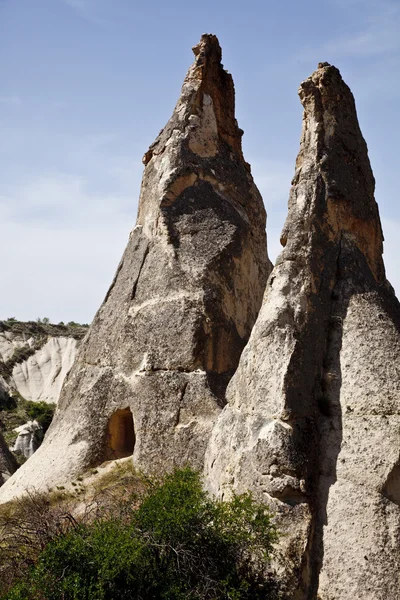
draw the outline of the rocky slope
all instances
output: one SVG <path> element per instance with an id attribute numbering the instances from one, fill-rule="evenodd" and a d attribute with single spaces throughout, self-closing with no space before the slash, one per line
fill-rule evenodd
<path id="1" fill-rule="evenodd" d="M 400 586 L 400 464 L 400 306 L 386 278 L 382 259 L 383 239 L 366 144 L 359 129 L 353 96 L 336 68 L 324 62 L 311 77 L 302 83 L 299 92 L 304 111 L 301 142 L 289 203 L 289 212 L 282 236 L 283 250 L 268 281 L 261 312 L 227 391 L 228 403 L 215 426 L 206 457 L 208 485 L 218 495 L 250 489 L 271 505 L 283 530 L 282 549 L 286 565 L 285 575 L 291 586 L 290 598 L 333 600 L 396 600 Z"/>
<path id="2" fill-rule="evenodd" d="M 206 444 L 214 422 L 223 406 L 225 386 L 235 369 L 259 311 L 267 277 L 271 268 L 266 249 L 264 206 L 241 150 L 242 133 L 235 120 L 233 80 L 221 64 L 221 50 L 215 36 L 205 34 L 194 49 L 195 61 L 185 78 L 180 97 L 171 118 L 144 157 L 144 171 L 137 222 L 112 284 L 79 351 L 73 367 L 64 384 L 55 418 L 42 446 L 1 490 L 1 501 L 14 497 L 33 485 L 38 489 L 45 489 L 107 459 L 132 455 L 136 465 L 149 471 L 169 468 L 189 462 L 196 467 L 202 467 Z"/>
<path id="3" fill-rule="evenodd" d="M 87 326 L 53 324 L 37 322 L 24 323 L 11 319 L 0 323 L 0 430 L 3 434 L 7 445 L 16 449 L 18 456 L 27 458 L 40 443 L 42 434 L 39 428 L 35 437 L 32 427 L 23 427 L 30 419 L 28 406 L 30 402 L 38 403 L 43 402 L 53 405 L 57 403 L 63 381 L 71 367 L 80 341 L 87 331 Z M 21 452 L 25 447 L 26 451 Z"/>
<path id="4" fill-rule="evenodd" d="M 0 376 L 2 376 L 1 389 L 10 391 L 21 396 L 25 399 L 37 402 L 42 401 L 53 403 L 57 403 L 63 381 L 74 360 L 79 342 L 87 332 L 87 326 L 70 326 L 31 322 L 27 323 L 12 320 L 0 322 Z"/>
<path id="5" fill-rule="evenodd" d="M 15 472 L 18 466 L 15 458 L 10 451 L 0 431 L 0 485 L 1 487 L 8 478 Z"/>

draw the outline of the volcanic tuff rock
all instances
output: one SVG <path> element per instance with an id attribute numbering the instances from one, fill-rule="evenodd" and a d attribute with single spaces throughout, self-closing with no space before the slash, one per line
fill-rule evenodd
<path id="1" fill-rule="evenodd" d="M 279 524 L 286 534 L 281 543 L 292 586 L 291 598 L 313 599 L 332 600 L 396 600 L 400 586 L 400 306 L 386 278 L 382 259 L 383 239 L 377 204 L 374 199 L 374 181 L 364 140 L 359 128 L 353 96 L 336 68 L 323 62 L 312 76 L 301 84 L 299 95 L 304 108 L 302 138 L 289 200 L 289 211 L 281 239 L 284 248 L 269 279 L 259 317 L 226 393 L 228 402 L 216 423 L 206 456 L 206 469 L 209 488 L 220 495 L 251 488 L 278 512 Z"/>
<path id="2" fill-rule="evenodd" d="M 194 49 L 195 61 L 185 79 L 180 97 L 171 118 L 144 157 L 145 166 L 137 220 L 114 280 L 82 346 L 72 369 L 64 384 L 57 413 L 41 447 L 1 491 L 2 502 L 32 485 L 40 489 L 74 476 L 85 468 L 109 459 L 132 454 L 136 465 L 147 470 L 164 469 L 189 462 L 196 467 L 201 467 L 209 434 L 223 404 L 226 384 L 234 371 L 259 311 L 267 277 L 271 268 L 266 249 L 265 214 L 262 201 L 241 151 L 241 135 L 234 114 L 234 88 L 232 78 L 221 66 L 221 50 L 215 36 L 205 34 Z"/>
<path id="3" fill-rule="evenodd" d="M 29 421 L 18 427 L 14 430 L 18 435 L 16 440 L 14 446 L 10 448 L 15 454 L 28 458 L 34 454 L 40 445 L 43 438 L 43 430 L 40 424 L 35 420 Z"/>
<path id="4" fill-rule="evenodd" d="M 8 322 L 0 322 L 0 373 L 3 377 L 3 387 L 0 380 L 0 390 L 7 388 L 9 394 L 17 394 L 27 400 L 36 402 L 43 401 L 50 403 L 57 403 L 64 378 L 72 366 L 80 341 L 87 331 L 87 326 L 74 326 L 58 325 L 30 322 L 26 323 L 12 320 Z"/>
<path id="5" fill-rule="evenodd" d="M 87 332 L 87 326 L 55 324 L 39 322 L 22 322 L 10 319 L 6 321 L 0 321 L 0 429 L 8 446 L 13 450 L 24 448 L 23 454 L 27 457 L 38 447 L 43 436 L 36 432 L 28 437 L 27 433 L 31 428 L 25 400 L 37 402 L 57 403 L 64 378 L 72 366 L 80 341 Z M 26 425 L 24 434 L 16 429 Z"/>
<path id="6" fill-rule="evenodd" d="M 0 486 L 2 486 L 7 479 L 16 471 L 18 465 L 15 458 L 11 453 L 0 431 Z"/>

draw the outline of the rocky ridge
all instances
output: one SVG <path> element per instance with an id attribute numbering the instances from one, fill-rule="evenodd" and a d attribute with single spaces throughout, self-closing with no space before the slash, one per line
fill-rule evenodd
<path id="1" fill-rule="evenodd" d="M 332 600 L 397 598 L 399 589 L 400 473 L 400 306 L 386 277 L 382 258 L 383 238 L 367 149 L 358 124 L 353 96 L 336 68 L 323 62 L 312 76 L 301 84 L 299 95 L 304 108 L 301 142 L 289 202 L 289 210 L 281 241 L 284 248 L 269 278 L 260 314 L 227 391 L 227 403 L 214 428 L 205 461 L 209 489 L 220 495 L 251 489 L 277 512 L 279 524 L 285 535 L 281 542 L 285 565 L 284 579 L 289 582 L 290 598 Z"/>
<path id="2" fill-rule="evenodd" d="M 221 64 L 221 50 L 215 36 L 205 34 L 194 49 L 195 61 L 185 78 L 180 97 L 171 118 L 143 159 L 145 165 L 137 220 L 114 280 L 81 346 L 73 367 L 64 384 L 55 418 L 41 447 L 1 490 L 1 501 L 14 497 L 33 485 L 43 490 L 107 459 L 133 455 L 136 466 L 152 471 L 189 463 L 198 468 L 202 467 L 205 448 L 213 425 L 223 405 L 226 385 L 235 370 L 258 313 L 267 277 L 271 269 L 266 250 L 264 206 L 241 150 L 242 133 L 235 120 L 233 80 Z"/>

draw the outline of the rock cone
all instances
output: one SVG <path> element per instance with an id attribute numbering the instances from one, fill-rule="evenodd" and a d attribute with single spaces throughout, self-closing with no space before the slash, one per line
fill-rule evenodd
<path id="1" fill-rule="evenodd" d="M 185 78 L 180 98 L 168 123 L 144 157 L 145 169 L 142 184 L 137 222 L 112 284 L 79 351 L 76 361 L 63 387 L 55 419 L 41 447 L 2 491 L 1 500 L 14 496 L 31 486 L 41 489 L 72 477 L 84 469 L 110 459 L 133 454 L 135 465 L 146 470 L 162 470 L 187 463 L 200 468 L 211 428 L 223 405 L 225 388 L 236 367 L 260 308 L 266 280 L 271 268 L 266 252 L 265 213 L 262 201 L 241 151 L 241 132 L 235 118 L 233 80 L 221 65 L 221 50 L 216 36 L 204 35 L 194 49 L 195 61 Z"/>
<path id="2" fill-rule="evenodd" d="M 302 137 L 289 203 L 289 211 L 281 241 L 284 248 L 269 279 L 259 317 L 226 394 L 228 401 L 215 426 L 206 456 L 206 470 L 209 488 L 220 495 L 250 488 L 275 508 L 283 532 L 282 547 L 293 598 L 333 600 L 398 598 L 400 586 L 400 306 L 386 278 L 382 259 L 383 239 L 367 148 L 359 127 L 353 96 L 336 68 L 323 62 L 312 76 L 301 84 L 299 95 L 304 108 Z"/>
<path id="3" fill-rule="evenodd" d="M 16 461 L 14 457 L 10 451 L 0 431 L 0 486 L 2 486 L 7 479 L 17 470 L 17 465 Z"/>

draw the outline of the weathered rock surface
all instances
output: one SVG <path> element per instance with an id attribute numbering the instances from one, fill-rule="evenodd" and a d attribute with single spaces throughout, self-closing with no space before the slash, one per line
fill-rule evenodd
<path id="1" fill-rule="evenodd" d="M 18 427 L 15 430 L 18 435 L 14 445 L 11 449 L 16 455 L 20 454 L 26 458 L 30 458 L 38 448 L 43 438 L 43 431 L 41 425 L 35 420 L 29 421 Z"/>
<path id="2" fill-rule="evenodd" d="M 290 598 L 333 600 L 396 600 L 400 592 L 400 306 L 386 278 L 382 259 L 383 239 L 366 144 L 359 129 L 353 96 L 335 67 L 322 63 L 311 77 L 302 83 L 299 92 L 304 111 L 301 143 L 289 203 L 289 211 L 281 241 L 284 248 L 269 279 L 259 317 L 227 392 L 228 403 L 216 423 L 206 456 L 206 471 L 209 487 L 220 496 L 233 490 L 252 489 L 277 511 L 279 524 L 286 535 L 281 539 L 288 577 L 292 585 Z"/>
<path id="3" fill-rule="evenodd" d="M 1 502 L 21 493 L 32 485 L 41 490 L 107 459 L 132 454 L 136 465 L 147 470 L 160 470 L 187 463 L 201 468 L 208 437 L 223 404 L 226 384 L 237 366 L 241 352 L 248 339 L 260 307 L 267 277 L 271 267 L 267 257 L 263 203 L 241 151 L 241 135 L 234 114 L 234 88 L 232 78 L 221 66 L 221 52 L 216 36 L 205 35 L 194 49 L 195 61 L 185 78 L 180 98 L 168 123 L 144 157 L 145 166 L 137 221 L 111 287 L 81 347 L 72 369 L 64 384 L 57 413 L 41 447 L 2 490 Z"/>
<path id="4" fill-rule="evenodd" d="M 0 371 L 3 375 L 1 388 L 7 388 L 8 393 L 16 393 L 25 399 L 36 402 L 43 401 L 50 403 L 57 403 L 63 382 L 73 363 L 80 341 L 87 331 L 87 327 L 79 326 L 70 326 L 35 323 L 25 323 L 16 321 L 8 325 L 4 322 L 0 322 Z"/>
<path id="5" fill-rule="evenodd" d="M 58 324 L 58 325 L 40 322 L 21 322 L 13 319 L 6 321 L 0 321 L 0 429 L 7 444 L 13 450 L 17 448 L 19 454 L 29 457 L 38 446 L 42 438 L 36 434 L 32 436 L 25 434 L 17 442 L 17 436 L 21 433 L 16 431 L 18 427 L 27 425 L 29 414 L 25 400 L 37 402 L 57 403 L 63 382 L 73 363 L 80 342 L 88 330 L 88 326 Z"/>
<path id="6" fill-rule="evenodd" d="M 13 473 L 17 470 L 18 466 L 15 458 L 10 451 L 0 431 L 0 486 L 2 486 Z"/>
<path id="7" fill-rule="evenodd" d="M 77 340 L 71 337 L 52 337 L 45 344 L 26 360 L 16 364 L 13 369 L 10 381 L 11 386 L 24 398 L 35 402 L 44 401 L 48 403 L 57 403 L 63 382 L 67 374 L 70 370 L 75 359 L 78 345 Z"/>

